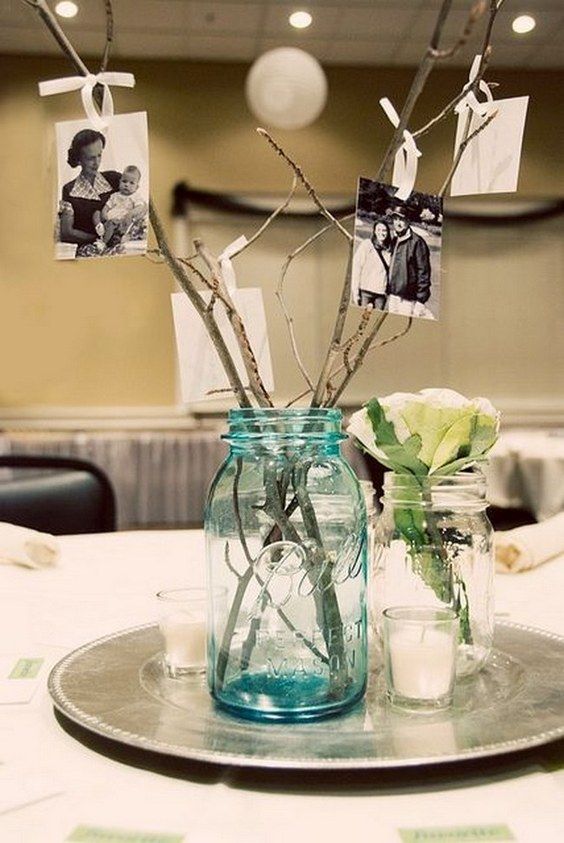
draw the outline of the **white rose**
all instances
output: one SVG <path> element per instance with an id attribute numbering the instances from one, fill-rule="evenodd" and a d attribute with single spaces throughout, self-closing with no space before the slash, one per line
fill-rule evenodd
<path id="1" fill-rule="evenodd" d="M 352 416 L 348 431 L 357 438 L 364 448 L 378 460 L 395 471 L 417 474 L 448 474 L 469 466 L 484 458 L 496 441 L 499 429 L 499 414 L 488 400 L 480 397 L 469 399 L 450 389 L 425 389 L 418 393 L 397 393 L 378 399 L 374 398 L 360 411 Z"/>

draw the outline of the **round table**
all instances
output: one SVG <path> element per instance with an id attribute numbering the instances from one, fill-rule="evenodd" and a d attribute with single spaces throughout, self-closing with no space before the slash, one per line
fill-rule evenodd
<path id="1" fill-rule="evenodd" d="M 418 838 L 401 836 L 399 829 L 507 825 L 519 842 L 564 840 L 561 806 L 564 790 L 561 743 L 523 755 L 464 764 L 399 771 L 321 773 L 240 769 L 186 762 L 88 739 L 58 722 L 46 689 L 46 668 L 32 699 L 28 703 L 0 705 L 0 837 L 3 843 L 55 843 L 77 839 L 252 843 L 285 843 L 306 840 L 339 843 L 353 836 L 383 843 Z M 1 566 L 0 656 L 44 658 L 47 669 L 72 648 L 113 631 L 155 619 L 154 594 L 161 588 L 203 583 L 203 533 L 199 531 L 138 532 L 61 537 L 61 560 L 57 568 L 35 571 Z M 564 586 L 564 559 L 560 558 L 526 574 L 497 576 L 497 611 L 501 617 L 564 634 L 561 596 Z M 24 783 L 40 776 L 47 791 L 34 803 L 15 810 L 2 804 L 2 775 Z M 78 836 L 72 831 L 84 825 L 106 830 L 97 837 Z M 109 836 L 108 829 L 121 829 L 122 836 Z"/>

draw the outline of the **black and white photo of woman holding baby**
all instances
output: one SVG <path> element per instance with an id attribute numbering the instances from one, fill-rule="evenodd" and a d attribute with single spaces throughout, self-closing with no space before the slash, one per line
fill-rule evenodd
<path id="1" fill-rule="evenodd" d="M 147 244 L 149 185 L 149 168 L 146 112 L 116 115 L 108 118 L 107 125 L 99 130 L 85 120 L 56 123 L 58 174 L 57 214 L 55 227 L 56 257 L 62 259 L 139 254 L 146 253 Z"/>

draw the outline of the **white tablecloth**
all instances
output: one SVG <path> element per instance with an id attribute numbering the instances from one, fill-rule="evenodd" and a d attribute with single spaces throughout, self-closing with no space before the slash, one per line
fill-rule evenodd
<path id="1" fill-rule="evenodd" d="M 448 773 L 408 771 L 391 777 L 377 774 L 316 776 L 180 765 L 166 774 L 141 769 L 97 753 L 73 739 L 57 722 L 46 690 L 46 672 L 30 703 L 0 706 L 0 783 L 5 772 L 42 774 L 55 794 L 32 805 L 3 813 L 0 789 L 0 840 L 4 843 L 60 843 L 79 825 L 177 834 L 188 843 L 265 843 L 337 843 L 351 839 L 399 843 L 399 828 L 507 824 L 521 843 L 550 843 L 564 840 L 561 806 L 564 799 L 564 777 L 523 760 L 511 764 L 450 769 Z M 61 538 L 62 560 L 56 569 L 37 571 L 0 567 L 0 656 L 46 657 L 49 667 L 73 647 L 111 631 L 154 619 L 153 593 L 163 587 L 203 582 L 203 533 L 154 531 Z M 564 633 L 562 598 L 564 587 L 564 561 L 564 556 L 530 573 L 497 577 L 497 610 L 503 617 Z"/>
<path id="2" fill-rule="evenodd" d="M 485 470 L 488 477 L 488 496 L 491 504 L 503 507 L 523 507 L 528 509 L 541 521 L 564 510 L 564 431 L 541 431 L 517 430 L 503 433 L 490 455 L 489 465 Z"/>

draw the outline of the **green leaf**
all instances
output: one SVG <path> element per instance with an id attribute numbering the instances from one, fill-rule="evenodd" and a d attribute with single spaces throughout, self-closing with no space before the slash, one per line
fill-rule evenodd
<path id="1" fill-rule="evenodd" d="M 498 433 L 494 420 L 490 417 L 483 414 L 473 418 L 474 428 L 470 435 L 469 450 L 466 446 L 460 445 L 458 452 L 452 459 L 431 472 L 433 476 L 443 476 L 452 474 L 462 469 L 484 460 L 488 452 L 497 440 Z"/>
<path id="2" fill-rule="evenodd" d="M 431 466 L 434 460 L 434 456 L 451 427 L 463 417 L 474 413 L 473 408 L 445 407 L 439 407 L 420 400 L 415 400 L 405 404 L 401 414 L 410 431 L 418 433 L 422 438 L 422 447 L 419 457 L 426 465 Z"/>
<path id="3" fill-rule="evenodd" d="M 399 473 L 410 473 L 419 475 L 428 473 L 428 466 L 417 457 L 421 449 L 421 437 L 415 433 L 402 443 L 397 438 L 393 424 L 387 420 L 383 408 L 375 397 L 365 406 L 374 432 L 375 443 L 379 450 L 383 452 L 385 459 L 380 456 L 380 461 L 386 466 Z"/>
<path id="4" fill-rule="evenodd" d="M 446 431 L 440 443 L 436 449 L 430 467 L 430 473 L 434 473 L 438 469 L 456 459 L 463 457 L 463 450 L 468 454 L 471 448 L 473 427 L 475 427 L 473 412 L 465 413 L 461 418 L 459 410 L 459 417 Z"/>

